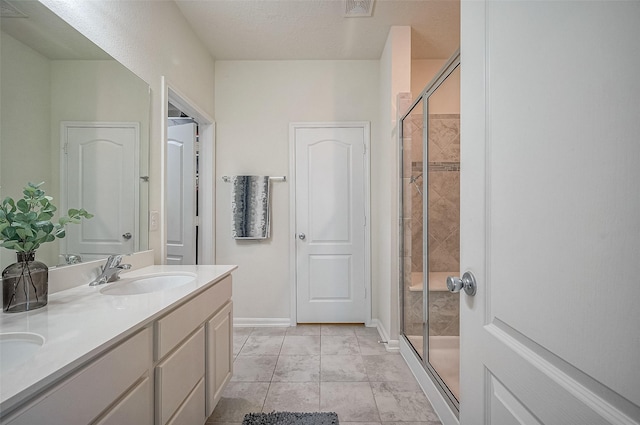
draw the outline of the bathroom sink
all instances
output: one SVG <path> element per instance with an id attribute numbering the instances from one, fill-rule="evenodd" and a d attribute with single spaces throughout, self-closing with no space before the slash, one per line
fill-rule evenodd
<path id="1" fill-rule="evenodd" d="M 40 347 L 42 347 L 45 341 L 44 337 L 35 333 L 21 332 L 15 333 L 0 333 L 0 376 L 26 361 L 37 352 Z"/>
<path id="2" fill-rule="evenodd" d="M 148 275 L 132 278 L 125 278 L 102 289 L 100 292 L 105 295 L 135 295 L 146 294 L 170 289 L 185 285 L 196 280 L 196 275 L 192 273 L 169 273 Z"/>

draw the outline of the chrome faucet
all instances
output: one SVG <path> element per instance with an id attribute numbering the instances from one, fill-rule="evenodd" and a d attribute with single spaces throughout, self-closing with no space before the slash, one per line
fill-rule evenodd
<path id="1" fill-rule="evenodd" d="M 105 264 L 101 269 L 101 274 L 94 280 L 88 286 L 95 286 L 115 281 L 119 279 L 119 273 L 123 270 L 129 270 L 132 266 L 129 264 L 121 264 L 122 259 L 124 255 L 117 254 L 119 255 L 110 255 L 107 260 Z"/>

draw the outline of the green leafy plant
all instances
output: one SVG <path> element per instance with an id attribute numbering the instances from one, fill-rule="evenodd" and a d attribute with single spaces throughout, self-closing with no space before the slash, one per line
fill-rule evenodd
<path id="1" fill-rule="evenodd" d="M 83 218 L 89 219 L 94 216 L 83 209 L 69 209 L 67 215 L 60 217 L 57 222 L 51 222 L 57 208 L 51 203 L 53 198 L 45 195 L 44 191 L 40 188 L 44 182 L 38 184 L 28 183 L 23 190 L 23 198 L 17 201 L 7 196 L 0 206 L 0 246 L 20 252 L 31 252 L 39 248 L 41 244 L 65 237 L 65 226 L 70 223 L 79 224 Z"/>

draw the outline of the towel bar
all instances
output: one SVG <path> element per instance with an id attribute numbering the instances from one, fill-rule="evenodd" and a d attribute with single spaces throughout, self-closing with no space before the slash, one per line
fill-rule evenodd
<path id="1" fill-rule="evenodd" d="M 279 176 L 277 177 L 269 177 L 269 180 L 272 181 L 279 181 L 286 182 L 286 176 Z M 222 180 L 225 182 L 229 182 L 231 181 L 231 177 L 229 176 L 222 176 Z"/>

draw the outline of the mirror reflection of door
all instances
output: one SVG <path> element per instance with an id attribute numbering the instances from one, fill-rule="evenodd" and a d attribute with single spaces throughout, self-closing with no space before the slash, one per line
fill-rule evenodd
<path id="1" fill-rule="evenodd" d="M 138 250 L 138 179 L 138 163 L 139 123 L 71 122 L 62 122 L 63 157 L 61 162 L 65 192 L 62 198 L 62 211 L 71 208 L 83 208 L 95 215 L 91 220 L 84 220 L 78 225 L 66 227 L 67 238 L 61 239 L 62 253 L 80 255 L 83 261 L 96 260 L 115 253 L 129 254 Z"/>
<path id="2" fill-rule="evenodd" d="M 197 264 L 197 131 L 198 127 L 194 120 L 188 118 L 168 118 L 167 170 L 167 264 Z"/>

